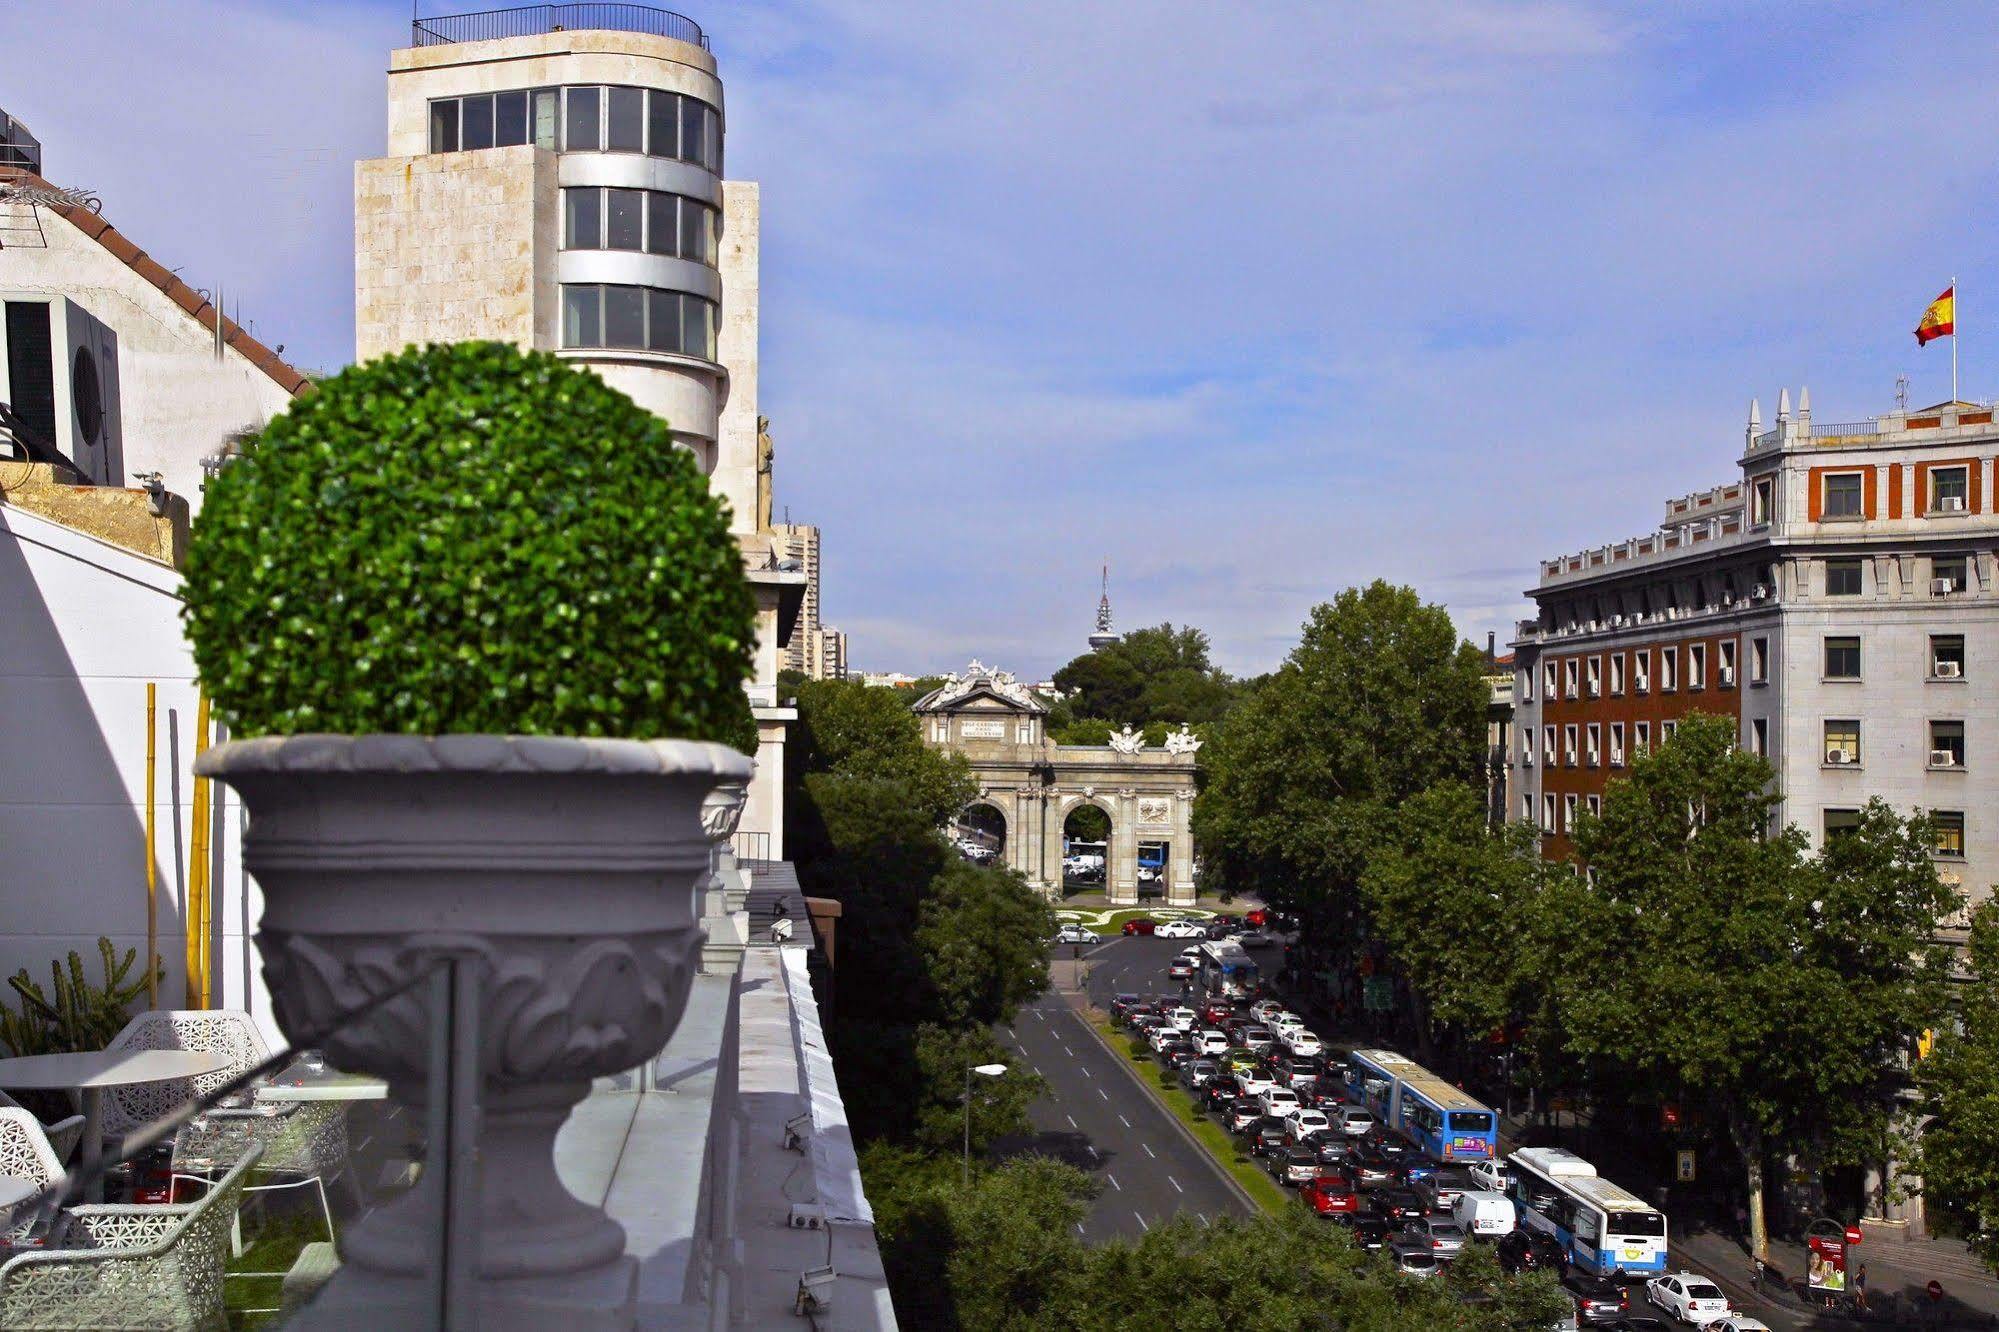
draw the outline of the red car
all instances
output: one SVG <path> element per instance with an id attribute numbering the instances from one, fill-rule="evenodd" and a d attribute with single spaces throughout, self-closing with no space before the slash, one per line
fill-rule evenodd
<path id="1" fill-rule="evenodd" d="M 1300 1191 L 1301 1198 L 1321 1217 L 1340 1217 L 1358 1215 L 1360 1200 L 1344 1176 L 1337 1173 L 1324 1174 L 1303 1186 Z"/>
<path id="2" fill-rule="evenodd" d="M 1233 1008 L 1229 1005 L 1221 1003 L 1211 1003 L 1204 1008 L 1202 1016 L 1209 1025 L 1219 1029 L 1235 1014 Z"/>
<path id="3" fill-rule="evenodd" d="M 1268 912 L 1263 908 L 1255 908 L 1247 912 L 1244 918 L 1249 926 L 1260 929 L 1266 926 L 1268 922 Z"/>
<path id="4" fill-rule="evenodd" d="M 1133 918 L 1125 921 L 1122 926 L 1122 934 L 1127 936 L 1134 935 L 1153 935 L 1156 929 L 1156 922 L 1149 918 Z"/>

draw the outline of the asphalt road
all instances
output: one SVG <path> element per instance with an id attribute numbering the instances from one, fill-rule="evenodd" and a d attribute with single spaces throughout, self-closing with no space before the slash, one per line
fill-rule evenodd
<path id="1" fill-rule="evenodd" d="M 1029 1108 L 1036 1136 L 1032 1141 L 1001 1144 L 1002 1151 L 1035 1150 L 1064 1159 L 1095 1176 L 1102 1189 L 1080 1231 L 1090 1241 L 1137 1236 L 1163 1220 L 1186 1214 L 1202 1221 L 1223 1214 L 1247 1215 L 1252 1210 L 1225 1181 L 1207 1153 L 1183 1134 L 1162 1104 L 1130 1076 L 1127 1064 L 1105 1048 L 1063 995 L 1052 991 L 1017 1013 L 1014 1023 L 996 1034 L 1048 1083 L 1048 1094 Z M 1099 961 L 1107 958 L 1142 940 L 1121 940 L 1098 953 Z M 1160 986 L 1165 984 L 1164 966 L 1177 947 L 1160 955 L 1154 970 Z"/>

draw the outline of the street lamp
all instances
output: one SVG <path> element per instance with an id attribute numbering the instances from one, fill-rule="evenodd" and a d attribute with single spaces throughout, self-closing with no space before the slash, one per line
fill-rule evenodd
<path id="1" fill-rule="evenodd" d="M 969 1156 L 971 1125 L 971 1107 L 972 1077 L 974 1073 L 988 1077 L 1000 1077 L 1007 1071 L 1007 1066 L 998 1062 L 967 1067 L 965 1077 L 964 1108 L 964 1144 L 962 1168 L 963 1185 L 969 1187 Z"/>

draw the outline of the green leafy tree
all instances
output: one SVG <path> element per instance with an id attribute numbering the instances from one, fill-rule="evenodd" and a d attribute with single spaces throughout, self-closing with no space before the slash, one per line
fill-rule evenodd
<path id="1" fill-rule="evenodd" d="M 1051 717 L 1051 733 L 1085 718 L 1119 725 L 1211 723 L 1220 719 L 1236 699 L 1233 682 L 1211 664 L 1208 636 L 1194 627 L 1163 624 L 1130 632 L 1114 643 L 1077 657 L 1055 673 L 1054 682 L 1068 696 Z"/>
<path id="2" fill-rule="evenodd" d="M 851 680 L 806 681 L 797 692 L 800 726 L 789 747 L 796 751 L 793 761 L 806 771 L 901 784 L 919 812 L 938 828 L 967 803 L 977 790 L 964 757 L 944 754 L 924 744 L 918 720 L 895 690 L 872 688 Z"/>
<path id="3" fill-rule="evenodd" d="M 1021 1006 L 1047 989 L 1050 939 L 1056 929 L 1053 907 L 1014 870 L 953 863 L 934 877 L 921 907 L 916 942 L 928 968 L 936 1013 L 951 1026 L 985 1026 L 1007 1020 Z"/>
<path id="4" fill-rule="evenodd" d="M 983 1027 L 955 1028 L 930 1024 L 916 1030 L 917 1112 L 913 1141 L 923 1147 L 957 1156 L 964 1145 L 966 1070 L 980 1065 L 1005 1064 L 1009 1070 L 998 1078 L 976 1075 L 971 1078 L 971 1151 L 981 1157 L 997 1139 L 1028 1136 L 1032 1132 L 1026 1109 L 1047 1090 L 1045 1082 Z M 897 1090 L 906 1097 L 911 1091 L 907 1084 Z"/>
<path id="5" fill-rule="evenodd" d="M 1359 880 L 1398 803 L 1438 783 L 1476 781 L 1482 776 L 1488 695 L 1482 654 L 1459 638 L 1444 608 L 1423 603 L 1414 591 L 1378 581 L 1315 607 L 1286 663 L 1230 711 L 1201 753 L 1207 778 L 1193 815 L 1209 882 L 1233 892 L 1258 892 L 1271 904 L 1300 916 L 1315 938 L 1344 936 L 1354 920 Z"/>
<path id="6" fill-rule="evenodd" d="M 1920 1123 L 1907 1169 L 1922 1180 L 1920 1191 L 1929 1209 L 1952 1222 L 1981 1260 L 1999 1270 L 1999 899 L 1988 899 L 1973 913 L 1968 950 L 1968 975 L 1954 990 L 1955 1012 L 1936 1032 L 1934 1048 L 1915 1067 Z"/>
<path id="7" fill-rule="evenodd" d="M 1935 1013 L 1944 961 L 1932 931 L 1953 900 L 1929 861 L 1923 826 L 1905 824 L 1877 800 L 1864 811 L 1860 827 L 1813 859 L 1795 826 L 1771 833 L 1774 773 L 1763 759 L 1737 747 L 1734 720 L 1696 715 L 1607 789 L 1600 818 L 1583 814 L 1573 835 L 1579 860 L 1590 870 L 1549 886 L 1548 910 L 1563 923 L 1564 948 L 1550 980 L 1570 1050 L 1579 1057 L 1608 1059 L 1650 1086 L 1695 1088 L 1722 1124 L 1745 1172 L 1753 1245 L 1765 1252 L 1763 1164 L 1772 1148 L 1806 1146 L 1828 1107 L 1851 1107 L 1844 1136 L 1856 1141 L 1867 1118 L 1878 1140 L 1887 1114 L 1884 1080 L 1908 1038 Z"/>

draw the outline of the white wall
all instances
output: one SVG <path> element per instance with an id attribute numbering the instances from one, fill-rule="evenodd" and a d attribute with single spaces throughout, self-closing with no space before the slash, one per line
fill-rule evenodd
<path id="1" fill-rule="evenodd" d="M 161 1007 L 185 1006 L 186 849 L 191 845 L 193 735 L 197 696 L 191 651 L 180 629 L 178 573 L 16 508 L 0 505 L 0 688 L 6 696 L 6 742 L 0 751 L 0 968 L 8 976 L 24 966 L 47 989 L 49 962 L 77 949 L 91 978 L 100 978 L 95 939 L 108 935 L 117 949 L 145 949 L 144 822 L 147 682 L 157 683 L 157 781 L 158 949 L 169 972 L 160 989 Z M 240 808 L 224 788 L 215 787 L 213 1004 L 255 1011 L 276 1038 L 249 934 L 262 903 L 240 866 Z"/>

